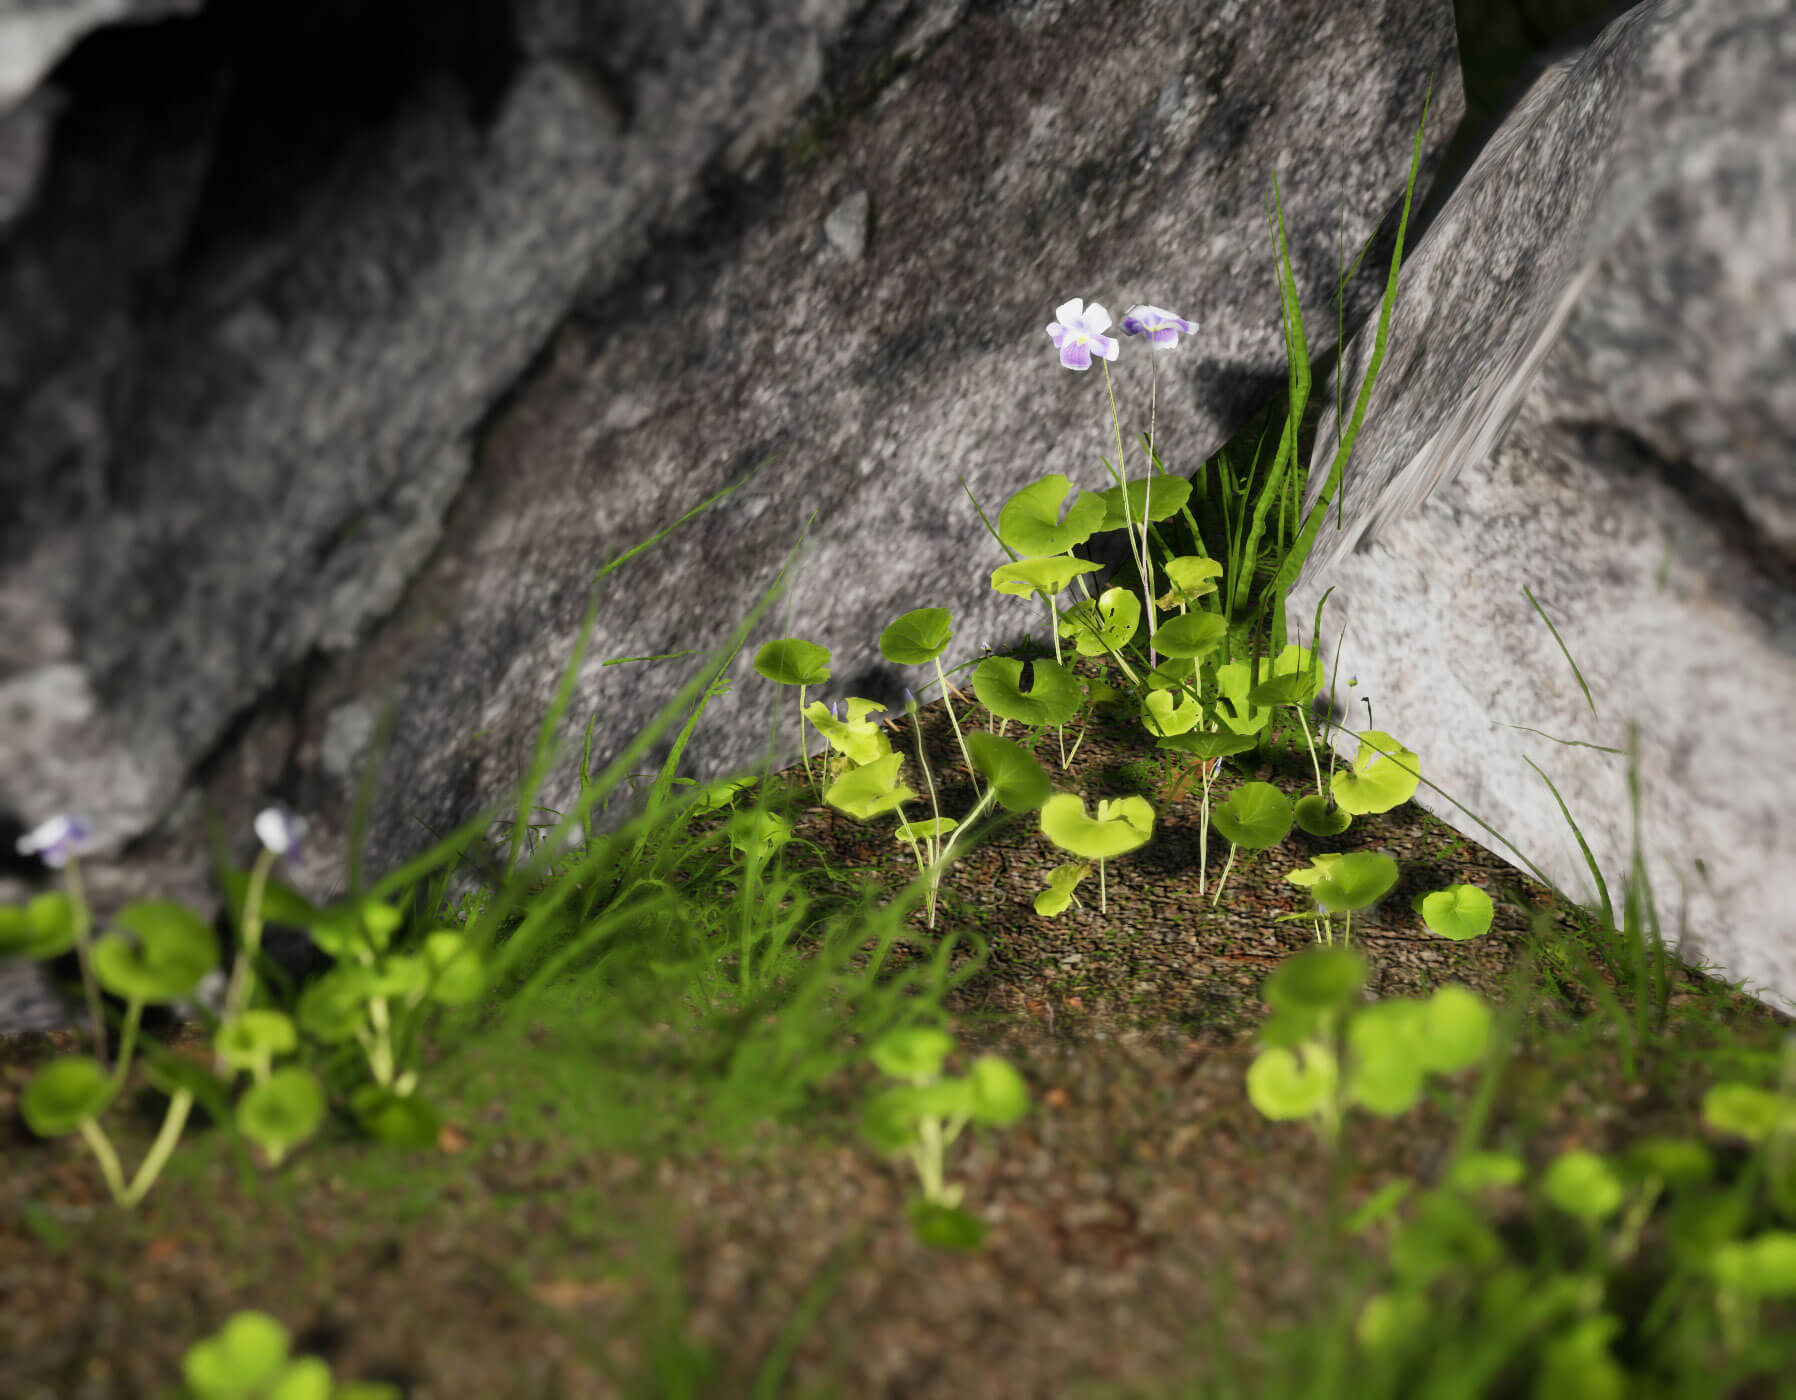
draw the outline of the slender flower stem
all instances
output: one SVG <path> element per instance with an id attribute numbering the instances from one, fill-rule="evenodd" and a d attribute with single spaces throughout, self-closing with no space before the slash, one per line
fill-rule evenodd
<path id="1" fill-rule="evenodd" d="M 269 872 L 276 858 L 275 853 L 265 848 L 258 853 L 252 869 L 242 914 L 242 947 L 236 960 L 224 1002 L 221 1024 L 229 1024 L 237 1019 L 254 995 L 255 977 L 252 963 L 259 946 L 262 929 L 261 908 Z M 215 1070 L 222 1075 L 229 1070 L 229 1063 L 220 1052 L 215 1058 Z"/>
<path id="2" fill-rule="evenodd" d="M 1149 488 L 1144 494 L 1144 516 L 1141 527 L 1139 553 L 1137 549 L 1134 523 L 1130 515 L 1126 473 L 1121 471 L 1124 450 L 1114 398 L 1114 388 L 1108 372 L 1108 361 L 1102 361 L 1114 427 L 1117 438 L 1119 477 L 1123 485 L 1122 500 L 1125 517 L 1125 533 L 1131 556 L 1143 584 L 1143 599 L 1149 635 L 1148 662 L 1150 669 L 1156 664 L 1153 641 L 1156 626 L 1155 609 L 1150 578 L 1151 568 L 1147 555 L 1147 509 L 1151 504 L 1151 477 Z"/>
<path id="3" fill-rule="evenodd" d="M 105 1022 L 99 989 L 92 971 L 88 938 L 90 919 L 79 873 L 79 858 L 71 853 L 65 865 L 75 922 L 75 940 L 86 999 L 90 1015 L 95 1056 L 104 1066 L 107 1061 Z"/>

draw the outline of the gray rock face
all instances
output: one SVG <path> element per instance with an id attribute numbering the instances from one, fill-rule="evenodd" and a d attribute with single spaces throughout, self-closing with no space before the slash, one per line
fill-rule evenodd
<path id="1" fill-rule="evenodd" d="M 594 573 L 772 456 L 755 481 L 608 577 L 570 716 L 572 747 L 538 801 L 562 810 L 574 799 L 580 732 L 596 712 L 595 767 L 618 755 L 773 582 L 813 511 L 817 518 L 786 601 L 751 634 L 679 768 L 699 780 L 798 758 L 797 694 L 760 679 L 748 663 L 765 640 L 799 634 L 833 651 L 833 677 L 804 700 L 898 699 L 934 671 L 897 672 L 877 654 L 878 632 L 913 607 L 952 609 L 951 667 L 1042 630 L 1043 612 L 988 588 L 1001 554 L 959 487 L 958 470 L 988 513 L 1047 470 L 1101 489 L 1114 441 L 1102 374 L 1065 371 L 1042 329 L 1065 299 L 1165 306 L 1202 329 L 1158 362 L 1157 432 L 1170 460 L 1198 464 L 1284 385 L 1286 370 L 1266 208 L 1277 169 L 1292 262 L 1319 359 L 1332 348 L 1337 244 L 1352 253 L 1401 200 L 1425 93 L 1433 81 L 1418 199 L 1463 108 L 1448 0 L 1295 0 L 1277 7 L 1140 4 L 1125 29 L 1086 7 L 816 4 L 596 7 L 489 3 L 387 7 L 375 40 L 314 27 L 250 31 L 237 10 L 146 33 L 160 62 L 58 70 L 78 122 L 0 250 L 0 486 L 23 507 L 0 523 L 0 809 L 22 828 L 76 810 L 97 830 L 86 886 L 101 917 L 130 897 L 174 897 L 214 910 L 202 812 L 215 806 L 238 862 L 252 854 L 251 818 L 279 796 L 312 822 L 294 884 L 316 899 L 342 888 L 353 790 L 383 703 L 397 712 L 364 853 L 371 879 L 510 790 L 574 645 Z M 1126 436 L 1145 429 L 1151 366 L 1137 338 L 1110 369 Z M 1346 300 L 1349 334 L 1381 295 L 1380 240 Z M 338 80 L 327 112 L 307 78 L 329 56 Z M 0 898 L 23 898 L 42 878 L 20 870 Z M 623 787 L 599 831 L 632 809 Z M 602 669 L 609 658 L 679 656 Z M 658 769 L 672 732 L 638 769 Z"/>
<path id="2" fill-rule="evenodd" d="M 52 85 L 40 85 L 42 79 L 87 33 L 108 25 L 142 24 L 193 13 L 204 0 L 0 0 L 0 234 L 27 207 L 44 169 L 51 130 L 62 106 L 61 95 Z"/>
<path id="3" fill-rule="evenodd" d="M 1376 726 L 1403 738 L 1422 760 L 1423 775 L 1506 837 L 1563 889 L 1597 899 L 1580 849 L 1530 758 L 1558 788 L 1609 882 L 1618 917 L 1633 846 L 1625 758 L 1541 737 L 1626 749 L 1629 718 L 1640 724 L 1642 847 L 1667 943 L 1675 942 L 1687 890 L 1686 957 L 1712 962 L 1775 1005 L 1796 996 L 1796 923 L 1786 883 L 1796 864 L 1796 736 L 1786 716 L 1796 677 L 1796 16 L 1786 0 L 1647 0 L 1544 74 L 1446 203 L 1414 258 L 1405 258 L 1390 347 L 1342 483 L 1340 534 L 1333 504 L 1289 603 L 1287 630 L 1308 636 L 1323 591 L 1322 647 L 1370 695 Z M 1423 787 L 1416 800 L 1489 849 L 1518 858 L 1439 793 Z M 1317 432 L 1310 501 L 1335 453 L 1332 407 Z M 1372 336 L 1363 331 L 1345 355 L 1350 392 L 1363 376 Z M 1551 620 L 1591 690 L 1588 702 L 1524 586 Z"/>
<path id="4" fill-rule="evenodd" d="M 84 35 L 100 27 L 115 24 L 144 23 L 197 10 L 204 0 L 0 0 L 0 113 L 18 104 Z"/>

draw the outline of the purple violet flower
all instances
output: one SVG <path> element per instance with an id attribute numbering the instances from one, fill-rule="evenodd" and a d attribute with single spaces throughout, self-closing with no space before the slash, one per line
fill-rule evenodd
<path id="1" fill-rule="evenodd" d="M 15 849 L 22 855 L 39 854 L 46 864 L 53 868 L 62 868 L 71 856 L 79 854 L 82 847 L 92 834 L 91 829 L 77 817 L 59 815 L 48 820 L 15 842 Z"/>

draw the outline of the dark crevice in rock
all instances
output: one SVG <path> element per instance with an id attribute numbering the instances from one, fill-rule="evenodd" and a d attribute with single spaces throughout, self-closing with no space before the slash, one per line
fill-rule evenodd
<path id="1" fill-rule="evenodd" d="M 1467 111 L 1443 156 L 1439 173 L 1412 215 L 1405 247 L 1417 248 L 1473 164 L 1528 91 L 1548 68 L 1583 49 L 1610 23 L 1638 5 L 1642 0 L 1547 0 L 1546 14 L 1535 14 L 1524 0 L 1456 0 L 1455 11 Z M 1522 42 L 1507 38 L 1511 21 Z"/>
<path id="2" fill-rule="evenodd" d="M 1796 553 L 1767 537 L 1742 507 L 1739 496 L 1693 462 L 1665 459 L 1646 439 L 1621 424 L 1559 418 L 1552 427 L 1575 445 L 1571 454 L 1577 461 L 1603 464 L 1607 471 L 1623 480 L 1647 478 L 1657 481 L 1680 499 L 1692 515 L 1718 534 L 1721 546 L 1719 558 L 1751 568 L 1766 587 L 1796 598 Z M 1702 552 L 1705 559 L 1712 553 L 1705 547 Z"/>

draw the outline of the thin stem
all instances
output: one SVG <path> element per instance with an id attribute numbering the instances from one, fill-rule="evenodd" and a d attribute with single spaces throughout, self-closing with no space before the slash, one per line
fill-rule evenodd
<path id="1" fill-rule="evenodd" d="M 1143 599 L 1147 614 L 1149 635 L 1149 667 L 1154 665 L 1153 639 L 1155 630 L 1154 608 L 1146 561 L 1146 521 L 1143 515 L 1141 554 L 1136 554 L 1134 526 L 1130 510 L 1124 461 L 1124 451 L 1114 399 L 1114 389 L 1108 371 L 1107 359 L 1103 364 L 1113 423 L 1117 438 L 1118 471 L 1125 521 L 1125 529 L 1132 556 L 1143 584 Z M 1144 513 L 1151 496 L 1151 478 L 1148 490 L 1144 495 Z"/>
<path id="2" fill-rule="evenodd" d="M 90 1015 L 95 1055 L 104 1066 L 107 1057 L 105 1023 L 98 987 L 93 974 L 87 936 L 90 930 L 90 917 L 80 878 L 78 858 L 71 854 L 67 862 L 68 879 L 75 920 L 75 940 L 86 999 Z"/>

